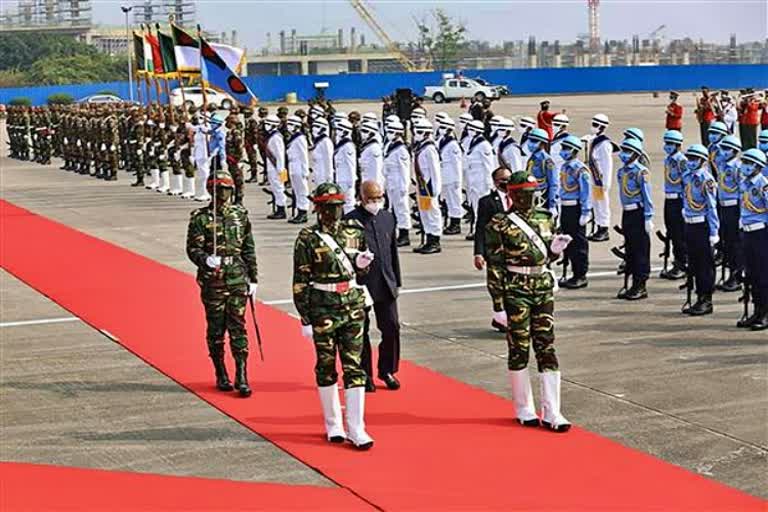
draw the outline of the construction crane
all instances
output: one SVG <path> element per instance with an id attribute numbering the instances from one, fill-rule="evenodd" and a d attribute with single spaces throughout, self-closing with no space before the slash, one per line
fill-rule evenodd
<path id="1" fill-rule="evenodd" d="M 392 39 L 391 39 L 371 13 L 368 7 L 364 4 L 363 0 L 349 0 L 351 5 L 386 47 L 388 51 L 395 54 L 397 59 L 406 71 L 411 72 L 422 70 L 407 56 L 403 53 Z"/>
<path id="2" fill-rule="evenodd" d="M 664 30 L 666 29 L 666 25 L 663 24 L 648 34 L 648 38 L 653 42 L 657 42 L 660 46 L 663 44 L 664 36 Z"/>

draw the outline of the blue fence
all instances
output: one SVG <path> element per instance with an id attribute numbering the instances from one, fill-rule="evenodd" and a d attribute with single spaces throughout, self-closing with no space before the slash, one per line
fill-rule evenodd
<path id="1" fill-rule="evenodd" d="M 502 69 L 468 70 L 463 73 L 469 77 L 480 76 L 494 84 L 505 85 L 516 95 L 602 93 L 678 90 L 696 89 L 705 84 L 714 89 L 768 88 L 768 65 L 693 65 L 689 66 L 660 66 L 580 68 Z M 295 92 L 301 101 L 315 96 L 313 84 L 319 81 L 328 82 L 327 97 L 334 100 L 377 99 L 402 87 L 410 88 L 421 95 L 425 86 L 439 84 L 442 72 L 424 72 L 420 73 L 387 73 L 328 75 L 254 76 L 244 79 L 255 94 L 263 101 L 281 101 L 288 92 Z M 6 103 L 14 97 L 29 97 L 35 105 L 43 104 L 49 95 L 59 92 L 69 93 L 77 99 L 103 90 L 109 90 L 128 98 L 128 84 L 124 82 L 0 89 L 0 103 Z"/>

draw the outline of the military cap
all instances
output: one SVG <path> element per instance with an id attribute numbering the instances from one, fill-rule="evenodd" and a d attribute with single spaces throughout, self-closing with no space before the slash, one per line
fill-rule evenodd
<path id="1" fill-rule="evenodd" d="M 327 204 L 338 205 L 344 204 L 345 200 L 345 196 L 343 191 L 336 183 L 327 182 L 319 185 L 315 191 L 314 195 L 310 198 L 315 205 L 325 205 Z"/>
<path id="2" fill-rule="evenodd" d="M 227 170 L 223 169 L 219 169 L 214 173 L 210 174 L 206 182 L 206 188 L 209 193 L 213 193 L 212 191 L 214 186 L 227 188 L 234 189 L 235 187 L 234 181 L 231 175 Z"/>
<path id="3" fill-rule="evenodd" d="M 531 191 L 535 190 L 538 185 L 536 178 L 526 170 L 519 170 L 517 171 L 513 171 L 507 183 L 507 190 L 509 191 L 531 189 Z"/>

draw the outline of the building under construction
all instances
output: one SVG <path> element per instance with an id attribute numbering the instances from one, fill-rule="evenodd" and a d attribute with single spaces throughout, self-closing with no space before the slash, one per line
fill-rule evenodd
<path id="1" fill-rule="evenodd" d="M 76 33 L 87 31 L 92 25 L 92 8 L 90 0 L 19 0 L 16 5 L 0 13 L 0 28 L 4 31 L 39 31 L 65 33 Z"/>
<path id="2" fill-rule="evenodd" d="M 183 27 L 194 27 L 196 23 L 196 1 L 192 0 L 137 0 L 133 2 L 133 18 L 134 24 L 138 25 L 145 24 L 149 25 L 156 24 L 166 24 L 171 16 L 174 18 L 174 22 Z"/>

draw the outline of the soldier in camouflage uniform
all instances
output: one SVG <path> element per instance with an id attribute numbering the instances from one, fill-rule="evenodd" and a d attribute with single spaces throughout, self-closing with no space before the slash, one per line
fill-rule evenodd
<path id="1" fill-rule="evenodd" d="M 257 264 L 251 226 L 246 208 L 231 203 L 234 185 L 230 174 L 224 170 L 219 170 L 209 176 L 206 185 L 212 200 L 209 205 L 192 212 L 187 233 L 187 256 L 198 268 L 197 277 L 207 321 L 207 342 L 210 356 L 214 366 L 217 389 L 230 392 L 233 388 L 228 376 L 224 359 L 224 335 L 229 332 L 230 346 L 236 365 L 236 370 L 234 387 L 243 398 L 252 395 L 247 378 L 248 339 L 245 322 L 246 302 L 255 295 L 257 288 Z"/>
<path id="2" fill-rule="evenodd" d="M 244 132 L 244 141 L 250 172 L 250 176 L 247 182 L 249 183 L 258 181 L 258 137 L 259 125 L 258 121 L 254 116 L 253 108 L 245 107 L 243 111 L 245 121 Z"/>
<path id="3" fill-rule="evenodd" d="M 293 288 L 294 303 L 301 318 L 303 336 L 314 341 L 316 357 L 315 375 L 320 397 L 328 441 L 341 444 L 347 439 L 342 418 L 337 384 L 336 355 L 338 351 L 342 366 L 346 405 L 348 438 L 359 449 L 369 449 L 374 443 L 365 431 L 364 412 L 366 374 L 361 365 L 366 299 L 366 288 L 357 284 L 357 277 L 366 274 L 374 255 L 366 250 L 363 226 L 356 220 L 341 221 L 345 194 L 335 183 L 325 183 L 318 186 L 312 199 L 318 214 L 318 224 L 301 230 L 295 242 Z"/>
<path id="4" fill-rule="evenodd" d="M 129 161 L 131 164 L 131 171 L 135 172 L 136 181 L 130 185 L 133 187 L 144 186 L 144 181 L 143 177 L 145 172 L 144 160 L 145 128 L 142 116 L 141 108 L 137 108 L 131 111 L 131 119 L 129 123 L 128 139 L 129 157 Z"/>
<path id="5" fill-rule="evenodd" d="M 555 282 L 553 273 L 546 267 L 550 262 L 557 259 L 570 241 L 570 235 L 554 235 L 554 220 L 550 211 L 534 208 L 537 179 L 527 171 L 518 171 L 511 174 L 507 189 L 512 206 L 509 212 L 496 214 L 486 226 L 485 235 L 488 264 L 487 285 L 494 304 L 494 311 L 505 311 L 507 315 L 508 366 L 512 396 L 515 403 L 517 419 L 525 426 L 539 426 L 539 419 L 535 411 L 528 370 L 529 349 L 533 345 L 540 375 L 542 410 L 542 422 L 544 426 L 558 432 L 566 432 L 571 426 L 560 412 L 560 372 L 554 346 L 554 309 L 553 290 Z"/>
<path id="6" fill-rule="evenodd" d="M 242 157 L 244 144 L 243 131 L 238 127 L 237 116 L 231 112 L 226 121 L 226 129 L 227 127 L 225 147 L 227 167 L 234 180 L 235 186 L 235 195 L 234 202 L 237 204 L 242 204 L 244 193 L 244 178 L 240 163 Z"/>
<path id="7" fill-rule="evenodd" d="M 111 181 L 117 180 L 117 174 L 119 167 L 119 156 L 118 151 L 121 144 L 119 132 L 119 122 L 117 113 L 111 110 L 106 113 L 106 117 L 104 121 L 104 135 L 103 139 L 105 146 L 105 166 L 104 179 Z"/>

